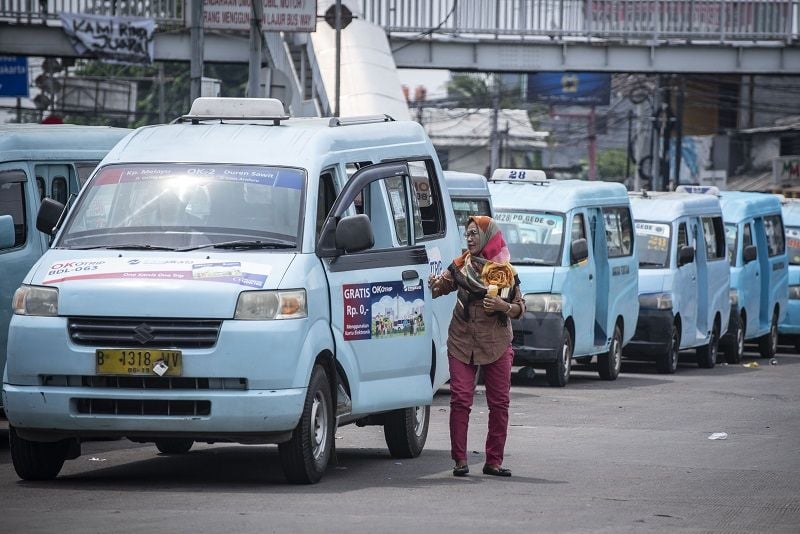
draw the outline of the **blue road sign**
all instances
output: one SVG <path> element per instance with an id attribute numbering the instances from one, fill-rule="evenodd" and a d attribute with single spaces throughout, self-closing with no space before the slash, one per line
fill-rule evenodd
<path id="1" fill-rule="evenodd" d="M 28 61 L 26 56 L 0 56 L 0 96 L 5 97 L 29 97 L 28 80 Z"/>
<path id="2" fill-rule="evenodd" d="M 610 100 L 611 74 L 603 73 L 544 72 L 528 74 L 528 82 L 527 95 L 529 101 L 542 101 L 557 104 L 580 105 L 608 105 Z"/>

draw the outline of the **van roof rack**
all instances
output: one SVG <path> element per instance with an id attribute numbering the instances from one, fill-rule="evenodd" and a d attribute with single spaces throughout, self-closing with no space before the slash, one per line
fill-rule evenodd
<path id="1" fill-rule="evenodd" d="M 334 127 L 355 125 L 375 123 L 386 122 L 395 122 L 394 118 L 387 114 L 381 115 L 356 116 L 350 117 L 332 117 L 329 121 L 329 127 Z"/>
<path id="2" fill-rule="evenodd" d="M 271 98 L 240 98 L 218 97 L 199 97 L 193 103 L 189 114 L 181 116 L 173 122 L 178 123 L 188 121 L 197 124 L 203 120 L 260 120 L 271 121 L 277 126 L 282 121 L 291 118 L 285 112 L 283 104 L 280 100 Z"/>

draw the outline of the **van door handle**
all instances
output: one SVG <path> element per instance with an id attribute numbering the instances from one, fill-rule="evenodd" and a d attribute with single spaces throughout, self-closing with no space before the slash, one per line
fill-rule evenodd
<path id="1" fill-rule="evenodd" d="M 403 281 L 409 281 L 414 280 L 419 278 L 419 273 L 415 270 L 407 270 L 403 271 L 402 276 Z"/>
<path id="2" fill-rule="evenodd" d="M 589 274 L 589 280 L 593 280 L 593 274 Z"/>

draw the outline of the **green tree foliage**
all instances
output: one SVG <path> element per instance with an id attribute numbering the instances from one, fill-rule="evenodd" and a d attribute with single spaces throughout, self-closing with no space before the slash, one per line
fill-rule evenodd
<path id="1" fill-rule="evenodd" d="M 94 61 L 88 61 L 77 66 L 70 75 L 113 80 L 129 80 L 137 83 L 137 101 L 135 119 L 131 121 L 128 115 L 93 112 L 66 115 L 63 121 L 76 124 L 96 124 L 126 127 L 136 127 L 159 123 L 159 95 L 158 70 L 156 66 L 137 66 L 115 65 Z M 183 62 L 164 62 L 164 118 L 169 121 L 188 112 L 190 108 L 190 64 Z M 205 64 L 204 69 L 204 76 L 222 80 L 221 96 L 244 96 L 247 81 L 248 69 L 247 64 Z"/>
<path id="2" fill-rule="evenodd" d="M 626 178 L 625 173 L 627 157 L 626 149 L 609 149 L 599 153 L 597 157 L 597 175 L 599 180 L 623 182 Z"/>

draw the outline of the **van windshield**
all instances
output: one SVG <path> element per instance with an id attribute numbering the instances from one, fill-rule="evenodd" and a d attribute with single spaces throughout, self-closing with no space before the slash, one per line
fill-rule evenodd
<path id="1" fill-rule="evenodd" d="M 736 262 L 736 253 L 738 234 L 737 224 L 727 223 L 725 225 L 725 235 L 727 250 L 727 257 L 730 265 L 735 266 Z"/>
<path id="2" fill-rule="evenodd" d="M 671 228 L 670 224 L 648 222 L 644 221 L 637 221 L 635 226 L 637 238 L 636 241 L 639 260 L 639 266 L 642 268 L 664 268 L 668 266 L 669 262 L 670 239 L 671 235 Z"/>
<path id="3" fill-rule="evenodd" d="M 162 164 L 118 165 L 105 167 L 88 183 L 56 246 L 77 249 L 99 248 L 185 250 L 208 247 L 229 248 L 292 248 L 297 247 L 301 225 L 301 209 L 305 182 L 303 170 L 289 168 L 229 165 Z"/>
<path id="4" fill-rule="evenodd" d="M 526 211 L 496 210 L 495 219 L 499 224 L 511 255 L 511 262 L 517 264 L 542 265 L 559 265 L 560 261 L 563 238 L 564 219 L 563 215 L 542 212 Z"/>
<path id="5" fill-rule="evenodd" d="M 795 265 L 800 265 L 800 227 L 786 227 L 786 246 L 790 264 Z"/>

